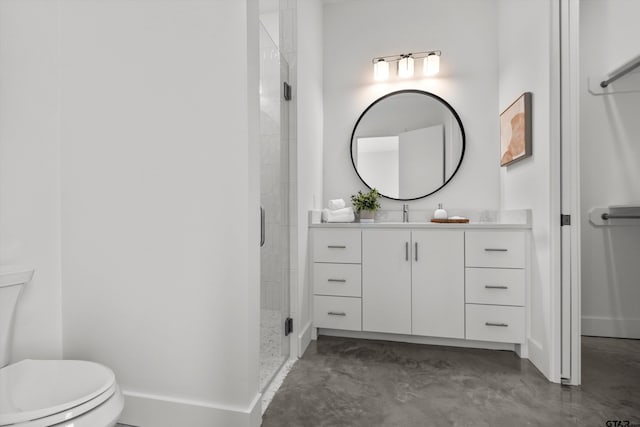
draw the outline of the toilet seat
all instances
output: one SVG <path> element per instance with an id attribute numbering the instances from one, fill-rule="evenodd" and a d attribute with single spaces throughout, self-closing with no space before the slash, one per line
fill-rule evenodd
<path id="1" fill-rule="evenodd" d="M 0 369 L 0 426 L 21 425 L 32 427 L 49 426 L 69 420 L 92 410 L 106 401 L 112 396 L 117 388 L 114 374 L 109 368 L 93 362 L 69 360 L 25 360 Z"/>

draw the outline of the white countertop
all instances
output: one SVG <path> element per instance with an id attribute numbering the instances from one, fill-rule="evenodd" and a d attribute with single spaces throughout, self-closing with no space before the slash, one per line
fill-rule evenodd
<path id="1" fill-rule="evenodd" d="M 388 222 L 366 223 L 352 222 L 354 223 L 318 223 L 310 224 L 310 228 L 359 228 L 363 229 L 392 228 L 430 229 L 531 229 L 531 225 L 525 224 L 510 224 L 488 223 L 436 223 L 416 222 L 402 223 Z"/>
<path id="2" fill-rule="evenodd" d="M 421 220 L 405 223 L 399 221 L 403 213 L 392 211 L 380 211 L 376 213 L 376 223 L 362 223 L 358 222 L 346 223 L 326 223 L 320 222 L 320 211 L 310 211 L 309 228 L 350 228 L 371 229 L 384 228 L 439 229 L 531 229 L 531 212 L 527 210 L 495 211 L 477 211 L 457 209 L 455 215 L 466 217 L 470 219 L 470 223 L 432 223 L 428 217 L 428 213 L 419 211 L 410 212 L 410 217 L 422 218 Z"/>

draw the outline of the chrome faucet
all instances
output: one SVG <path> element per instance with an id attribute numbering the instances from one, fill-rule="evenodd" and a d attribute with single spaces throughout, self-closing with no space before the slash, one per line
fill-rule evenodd
<path id="1" fill-rule="evenodd" d="M 409 205 L 407 204 L 403 204 L 403 223 L 408 223 L 409 221 Z"/>

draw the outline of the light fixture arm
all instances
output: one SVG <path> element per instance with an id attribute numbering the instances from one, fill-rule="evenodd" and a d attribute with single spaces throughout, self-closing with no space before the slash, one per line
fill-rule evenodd
<path id="1" fill-rule="evenodd" d="M 400 54 L 385 56 L 374 57 L 371 62 L 375 64 L 375 63 L 381 61 L 392 62 L 396 62 L 406 57 L 411 57 L 415 59 L 425 58 L 430 55 L 436 55 L 441 56 L 441 50 L 433 50 L 435 51 L 413 52 L 404 54 Z"/>

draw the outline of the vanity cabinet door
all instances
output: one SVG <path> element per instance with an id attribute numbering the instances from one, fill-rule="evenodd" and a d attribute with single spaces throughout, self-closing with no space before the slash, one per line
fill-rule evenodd
<path id="1" fill-rule="evenodd" d="M 412 285 L 412 334 L 436 337 L 459 338 L 464 339 L 465 331 L 464 235 L 464 231 L 437 230 L 414 230 L 412 234 L 413 246 Z"/>
<path id="2" fill-rule="evenodd" d="M 411 232 L 407 230 L 364 230 L 362 234 L 363 245 L 362 268 L 362 326 L 364 331 L 380 332 L 404 334 L 411 334 Z"/>

